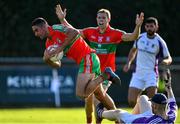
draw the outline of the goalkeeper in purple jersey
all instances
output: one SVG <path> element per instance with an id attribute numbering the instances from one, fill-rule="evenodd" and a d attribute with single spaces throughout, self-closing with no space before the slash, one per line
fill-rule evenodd
<path id="1" fill-rule="evenodd" d="M 112 110 L 104 111 L 104 108 L 102 104 L 98 104 L 96 111 L 97 115 L 98 118 L 101 119 L 106 118 L 104 119 L 113 120 L 117 120 L 123 123 L 134 123 L 152 124 L 161 123 L 165 124 L 165 123 L 169 124 L 170 123 L 174 123 L 177 117 L 177 112 L 178 108 L 176 102 L 172 89 L 171 84 L 171 75 L 169 69 L 167 69 L 167 70 L 163 72 L 163 78 L 165 83 L 165 87 L 167 94 L 168 98 L 163 94 L 162 93 L 158 93 L 156 94 L 150 99 L 145 95 L 141 95 L 138 99 L 136 104 L 131 114 L 121 109 L 117 110 Z"/>

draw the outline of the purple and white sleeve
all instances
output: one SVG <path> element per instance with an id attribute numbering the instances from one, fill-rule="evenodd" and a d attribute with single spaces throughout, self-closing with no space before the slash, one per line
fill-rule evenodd
<path id="1" fill-rule="evenodd" d="M 168 100 L 168 109 L 167 114 L 169 118 L 170 121 L 171 119 L 174 123 L 177 117 L 177 111 L 178 109 L 175 98 L 171 98 L 169 99 Z"/>

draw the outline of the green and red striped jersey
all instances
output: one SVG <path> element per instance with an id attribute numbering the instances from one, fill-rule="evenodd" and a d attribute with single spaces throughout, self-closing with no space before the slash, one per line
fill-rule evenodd
<path id="1" fill-rule="evenodd" d="M 63 51 L 64 51 L 64 53 L 67 57 L 72 59 L 78 64 L 80 63 L 83 57 L 92 52 L 95 52 L 95 50 L 94 50 L 88 46 L 88 45 L 83 39 L 80 35 L 77 35 L 73 42 L 72 42 L 67 46 L 66 47 Z M 53 25 L 53 26 L 48 28 L 49 32 L 50 32 L 49 37 L 51 38 L 47 38 L 46 43 L 46 48 L 50 46 L 51 45 L 58 44 L 60 47 L 61 45 L 64 41 L 66 37 L 67 37 L 65 33 L 64 33 L 66 29 L 64 28 L 67 28 L 62 25 Z"/>
<path id="2" fill-rule="evenodd" d="M 117 47 L 117 43 L 118 44 L 122 42 L 122 35 L 126 32 L 117 29 L 111 28 L 113 27 L 108 26 L 106 30 L 103 34 L 101 33 L 100 32 L 98 27 L 91 27 L 83 29 L 82 32 L 85 37 L 89 43 L 90 47 L 96 50 L 96 52 L 100 60 L 101 67 L 101 71 L 105 71 L 103 70 L 107 67 L 111 67 L 114 72 L 116 68 L 115 61 L 115 56 Z"/>

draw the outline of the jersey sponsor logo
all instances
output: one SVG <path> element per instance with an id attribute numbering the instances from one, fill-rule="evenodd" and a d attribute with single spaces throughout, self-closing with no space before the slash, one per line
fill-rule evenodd
<path id="1" fill-rule="evenodd" d="M 102 42 L 103 38 L 104 37 L 100 36 L 98 38 L 98 42 Z"/>
<path id="2" fill-rule="evenodd" d="M 102 45 L 100 44 L 98 44 L 99 49 Z"/>
<path id="3" fill-rule="evenodd" d="M 110 37 L 106 37 L 106 42 L 110 42 Z"/>
<path id="4" fill-rule="evenodd" d="M 148 48 L 143 48 L 145 49 L 138 49 L 139 51 L 144 52 L 151 54 L 156 54 L 151 51 L 148 51 Z"/>
<path id="5" fill-rule="evenodd" d="M 96 49 L 96 53 L 99 54 L 107 54 L 108 52 L 108 50 L 107 49 L 103 49 L 99 48 L 101 49 Z"/>

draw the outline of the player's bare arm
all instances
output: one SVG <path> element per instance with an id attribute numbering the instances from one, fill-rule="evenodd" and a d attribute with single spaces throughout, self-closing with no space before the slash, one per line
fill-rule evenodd
<path id="1" fill-rule="evenodd" d="M 172 62 L 172 57 L 170 56 L 166 57 L 168 58 L 163 59 L 162 64 L 166 65 L 170 65 Z"/>
<path id="2" fill-rule="evenodd" d="M 64 9 L 64 12 L 62 9 L 60 4 L 57 4 L 55 10 L 56 8 L 56 14 L 62 25 L 63 24 L 73 28 L 73 26 L 69 24 L 65 18 L 66 16 L 66 9 Z"/>
<path id="3" fill-rule="evenodd" d="M 127 62 L 123 68 L 124 73 L 125 72 L 128 72 L 130 68 L 131 64 L 135 58 L 135 57 L 137 53 L 137 49 L 135 48 L 131 48 L 130 52 L 129 53 Z"/>
<path id="4" fill-rule="evenodd" d="M 143 22 L 144 18 L 144 14 L 142 11 L 139 16 L 139 14 L 136 15 L 136 26 L 133 32 L 134 33 L 129 33 L 123 34 L 122 39 L 124 41 L 132 41 L 136 40 L 139 36 L 141 31 L 141 26 Z"/>
<path id="5" fill-rule="evenodd" d="M 49 51 L 47 51 L 49 56 L 50 57 L 54 56 L 54 55 L 59 53 L 63 51 L 65 47 L 75 40 L 75 39 L 79 33 L 78 30 L 75 29 L 68 26 L 64 25 L 64 29 L 65 27 L 64 32 L 66 36 L 67 36 L 64 41 L 62 45 L 55 50 L 51 52 Z"/>
<path id="6" fill-rule="evenodd" d="M 166 69 L 162 71 L 162 78 L 164 81 L 165 85 L 165 89 L 167 93 L 169 99 L 170 98 L 175 98 L 172 90 L 172 84 L 171 73 L 170 69 Z"/>
<path id="7" fill-rule="evenodd" d="M 69 24 L 65 17 L 66 17 L 66 10 L 68 9 L 64 9 L 64 12 L 62 9 L 60 4 L 57 4 L 55 10 L 56 8 L 56 14 L 62 25 L 63 24 L 69 26 L 73 28 L 75 28 L 73 26 Z M 77 29 L 80 31 L 79 32 L 84 39 L 85 37 L 81 29 Z"/>
<path id="8" fill-rule="evenodd" d="M 60 48 L 61 48 L 59 52 L 60 52 L 68 45 L 75 40 L 75 39 L 79 33 L 79 31 L 74 28 L 68 27 L 70 26 L 65 26 L 66 30 L 65 31 L 66 36 L 67 36 L 64 41 L 64 42 Z"/>

